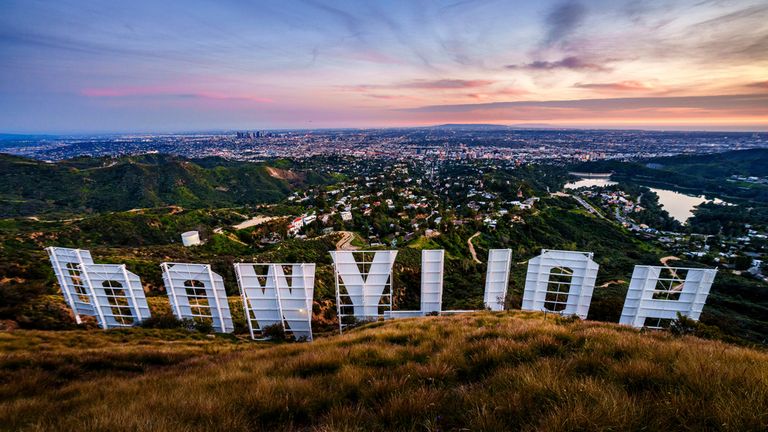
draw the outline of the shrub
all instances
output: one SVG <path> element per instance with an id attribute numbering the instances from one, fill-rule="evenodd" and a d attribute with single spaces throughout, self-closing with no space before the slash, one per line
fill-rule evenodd
<path id="1" fill-rule="evenodd" d="M 574 314 L 570 314 L 572 315 L 559 315 L 555 317 L 555 323 L 560 324 L 570 324 L 581 321 L 581 319 L 578 315 Z"/>
<path id="2" fill-rule="evenodd" d="M 173 329 L 186 328 L 185 323 L 177 318 L 173 315 L 165 314 L 158 314 L 150 317 L 146 319 L 141 322 L 140 326 L 144 328 L 157 329 Z"/>
<path id="3" fill-rule="evenodd" d="M 196 320 L 186 319 L 183 321 L 191 321 L 192 328 L 197 331 L 201 333 L 212 333 L 214 329 L 211 321 L 206 319 L 200 320 Z"/>
<path id="4" fill-rule="evenodd" d="M 672 321 L 669 327 L 669 331 L 676 336 L 692 335 L 701 338 L 708 339 L 729 340 L 719 328 L 707 325 L 692 319 L 678 312 L 676 319 Z"/>
<path id="5" fill-rule="evenodd" d="M 21 328 L 45 330 L 66 330 L 78 328 L 71 311 L 63 302 L 52 296 L 38 296 L 34 300 L 20 307 L 15 318 Z M 83 317 L 84 322 L 81 328 L 87 328 L 96 327 L 95 321 L 89 317 Z"/>
<path id="6" fill-rule="evenodd" d="M 212 323 L 208 320 L 195 320 L 190 318 L 178 319 L 175 315 L 167 314 L 158 314 L 150 317 L 141 322 L 140 326 L 144 328 L 159 329 L 181 329 L 189 331 L 196 331 L 202 333 L 211 333 L 213 329 Z"/>
<path id="7" fill-rule="evenodd" d="M 697 327 L 698 322 L 678 312 L 676 319 L 672 321 L 669 327 L 669 331 L 674 335 L 679 336 L 687 335 L 691 335 L 695 334 Z"/>
<path id="8" fill-rule="evenodd" d="M 282 325 L 278 323 L 272 325 L 264 327 L 262 331 L 263 335 L 267 338 L 271 340 L 279 342 L 283 342 L 287 341 L 291 339 L 286 333 Z"/>

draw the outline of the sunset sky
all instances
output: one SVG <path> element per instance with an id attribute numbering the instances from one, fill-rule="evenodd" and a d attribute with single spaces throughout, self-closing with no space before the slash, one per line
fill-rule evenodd
<path id="1" fill-rule="evenodd" d="M 229 129 L 414 126 L 447 123 L 487 123 L 576 127 L 721 130 L 768 130 L 768 3 L 764 1 L 490 1 L 262 1 L 64 1 L 0 0 L 0 133 L 60 133 L 186 131 Z"/>

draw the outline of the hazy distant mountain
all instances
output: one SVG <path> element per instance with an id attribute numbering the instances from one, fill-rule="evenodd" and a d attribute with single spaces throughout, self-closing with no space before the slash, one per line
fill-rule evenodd
<path id="1" fill-rule="evenodd" d="M 41 140 L 57 138 L 58 137 L 54 135 L 36 134 L 14 134 L 0 133 L 0 141 L 16 141 L 37 140 Z"/>
<path id="2" fill-rule="evenodd" d="M 505 125 L 487 124 L 444 124 L 440 125 L 431 126 L 430 128 L 435 129 L 444 129 L 467 130 L 495 130 L 510 129 L 510 127 Z"/>
<path id="3" fill-rule="evenodd" d="M 526 124 L 508 125 L 486 124 L 444 124 L 432 126 L 429 128 L 436 129 L 465 130 L 499 130 L 520 129 L 543 128 L 552 128 L 552 126 L 547 124 Z"/>

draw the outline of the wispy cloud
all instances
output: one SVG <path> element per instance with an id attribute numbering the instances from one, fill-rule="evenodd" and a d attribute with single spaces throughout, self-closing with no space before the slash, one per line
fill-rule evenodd
<path id="1" fill-rule="evenodd" d="M 500 102 L 473 104 L 434 105 L 408 109 L 402 111 L 417 112 L 469 112 L 483 110 L 501 110 L 511 108 L 543 107 L 552 108 L 572 108 L 595 111 L 674 108 L 686 108 L 712 110 L 725 109 L 753 109 L 763 112 L 768 112 L 768 94 L 760 94 L 758 95 L 724 95 L 702 96 L 660 97 L 625 98 L 593 99 L 530 101 Z"/>
<path id="2" fill-rule="evenodd" d="M 513 64 L 505 66 L 508 69 L 518 69 L 533 70 L 548 71 L 561 69 L 576 70 L 605 71 L 611 70 L 608 67 L 594 62 L 588 61 L 582 58 L 575 56 L 570 56 L 559 59 L 561 60 L 549 61 L 539 60 L 523 64 Z"/>
<path id="3" fill-rule="evenodd" d="M 331 126 L 346 126 L 355 120 L 380 125 L 438 118 L 442 110 L 456 122 L 516 117 L 536 120 L 557 113 L 602 119 L 604 115 L 634 117 L 683 110 L 688 115 L 709 116 L 737 106 L 766 117 L 765 98 L 749 103 L 734 94 L 768 95 L 765 73 L 768 63 L 768 6 L 764 0 L 597 1 L 579 0 L 543 0 L 539 2 L 513 2 L 498 0 L 392 0 L 387 2 L 304 0 L 293 2 L 186 2 L 182 0 L 117 2 L 0 0 L 0 129 L 67 127 L 79 128 L 97 121 L 124 129 L 164 128 L 172 118 L 180 125 L 220 127 L 261 122 L 262 127 L 286 127 L 322 118 Z M 423 114 L 395 110 L 425 105 Z M 657 99 L 681 95 L 707 97 L 696 99 Z M 648 98 L 605 99 L 622 96 L 655 96 Z M 604 98 L 575 101 L 579 97 Z"/>
<path id="4" fill-rule="evenodd" d="M 366 92 L 372 90 L 414 89 L 419 90 L 453 90 L 474 89 L 487 87 L 497 83 L 493 80 L 488 80 L 440 79 L 434 80 L 420 79 L 386 84 L 363 84 L 351 86 L 343 86 L 342 89 L 357 92 Z"/>
<path id="5" fill-rule="evenodd" d="M 117 87 L 95 88 L 86 88 L 81 91 L 82 95 L 93 98 L 121 98 L 144 97 L 153 97 L 191 99 L 190 98 L 215 100 L 248 101 L 262 103 L 272 103 L 273 99 L 243 95 L 232 95 L 216 92 L 202 91 L 186 91 L 182 89 L 156 86 L 149 86 L 145 87 Z"/>
<path id="6" fill-rule="evenodd" d="M 417 80 L 400 84 L 398 87 L 404 88 L 425 89 L 462 89 L 484 87 L 494 84 L 495 81 L 489 80 L 474 80 L 452 79 L 441 79 L 439 80 Z"/>
<path id="7" fill-rule="evenodd" d="M 742 7 L 735 1 L 726 12 L 704 20 L 679 28 L 676 33 L 647 34 L 643 38 L 643 45 L 634 47 L 635 41 L 627 41 L 627 46 L 644 56 L 651 56 L 655 58 L 683 58 L 691 62 L 695 60 L 708 65 L 749 64 L 768 61 L 768 5 L 753 5 Z M 725 6 L 725 2 L 716 6 Z"/>
<path id="8" fill-rule="evenodd" d="M 547 15 L 545 20 L 546 28 L 546 35 L 543 44 L 546 46 L 551 46 L 566 39 L 569 36 L 582 24 L 587 13 L 587 9 L 580 3 L 572 1 L 568 1 L 556 5 Z"/>
<path id="9" fill-rule="evenodd" d="M 357 39 L 361 41 L 365 41 L 365 36 L 364 27 L 361 22 L 361 19 L 353 14 L 341 9 L 313 0 L 303 0 L 304 3 L 328 14 L 338 20 L 347 29 L 350 37 Z"/>
<path id="10" fill-rule="evenodd" d="M 646 83 L 638 81 L 620 81 L 622 82 L 599 83 L 576 83 L 573 87 L 585 89 L 592 89 L 600 91 L 602 90 L 613 91 L 641 91 L 652 90 L 654 87 Z"/>

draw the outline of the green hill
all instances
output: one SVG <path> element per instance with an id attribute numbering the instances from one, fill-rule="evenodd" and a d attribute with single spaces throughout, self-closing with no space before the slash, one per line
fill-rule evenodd
<path id="1" fill-rule="evenodd" d="M 749 149 L 720 153 L 696 155 L 682 155 L 670 157 L 652 159 L 651 163 L 658 164 L 661 169 L 666 169 L 693 175 L 699 175 L 711 179 L 726 177 L 732 175 L 755 176 L 763 177 L 768 175 L 768 149 Z"/>
<path id="2" fill-rule="evenodd" d="M 217 158 L 191 160 L 169 155 L 147 155 L 116 158 L 80 158 L 53 163 L 0 154 L 0 217 L 29 216 L 49 213 L 70 214 L 125 210 L 173 205 L 195 208 L 210 208 L 261 203 L 276 202 L 286 197 L 296 185 L 307 183 L 324 183 L 327 179 L 321 175 L 299 171 L 277 170 L 262 163 L 235 162 Z M 288 172 L 292 175 L 279 175 Z"/>
<path id="3" fill-rule="evenodd" d="M 172 331 L 145 330 L 48 332 L 21 331 L 0 334 L 0 396 L 0 424 L 7 430 L 243 431 L 262 430 L 308 431 L 567 430 L 713 430 L 752 431 L 768 429 L 768 353 L 688 336 L 676 337 L 666 332 L 641 332 L 612 324 L 564 320 L 533 313 L 480 313 L 433 317 L 372 324 L 340 336 L 322 338 L 312 343 L 275 345 Z"/>
<path id="4" fill-rule="evenodd" d="M 38 295 L 49 294 L 62 301 L 44 247 L 52 245 L 89 248 L 98 262 L 124 263 L 141 277 L 148 295 L 165 299 L 159 264 L 167 260 L 210 263 L 215 271 L 223 276 L 228 294 L 235 296 L 239 293 L 232 265 L 235 261 L 281 262 L 316 262 L 314 325 L 327 324 L 335 319 L 335 297 L 333 273 L 329 251 L 335 248 L 336 237 L 329 236 L 306 240 L 290 239 L 275 245 L 264 245 L 258 241 L 272 229 L 266 225 L 253 229 L 213 233 L 213 227 L 226 227 L 243 219 L 236 211 L 203 209 L 179 211 L 163 208 L 148 211 L 107 213 L 70 221 L 54 222 L 7 219 L 0 222 L 0 298 L 0 320 L 13 320 L 25 328 L 48 329 L 67 328 L 73 325 L 72 318 L 47 302 L 38 301 Z M 525 223 L 500 223 L 496 230 L 484 230 L 473 241 L 480 260 L 485 263 L 489 248 L 512 248 L 512 264 L 507 307 L 512 310 L 520 308 L 528 259 L 538 254 L 542 248 L 593 251 L 601 267 L 591 304 L 589 318 L 593 320 L 618 322 L 634 264 L 655 264 L 667 252 L 636 238 L 610 222 L 588 215 L 571 199 L 552 197 L 539 201 L 535 214 L 527 215 Z M 395 308 L 404 310 L 418 308 L 420 279 L 420 247 L 446 249 L 445 282 L 443 305 L 445 309 L 474 309 L 482 307 L 485 265 L 473 262 L 466 240 L 482 227 L 470 226 L 447 227 L 440 236 L 424 241 L 417 239 L 399 249 L 394 271 Z M 718 274 L 701 318 L 703 323 L 720 328 L 726 335 L 765 345 L 768 334 L 768 284 L 723 271 Z M 207 241 L 204 245 L 194 248 L 181 247 L 178 234 L 187 230 L 198 230 Z M 680 262 L 687 266 L 702 265 L 692 262 Z"/>
<path id="5" fill-rule="evenodd" d="M 598 172 L 613 172 L 612 180 L 673 189 L 683 192 L 716 196 L 735 202 L 757 202 L 764 206 L 768 201 L 768 186 L 762 184 L 728 181 L 731 175 L 768 177 L 768 149 L 751 149 L 704 155 L 683 155 L 649 159 L 643 162 L 596 161 L 573 166 L 575 171 Z"/>

